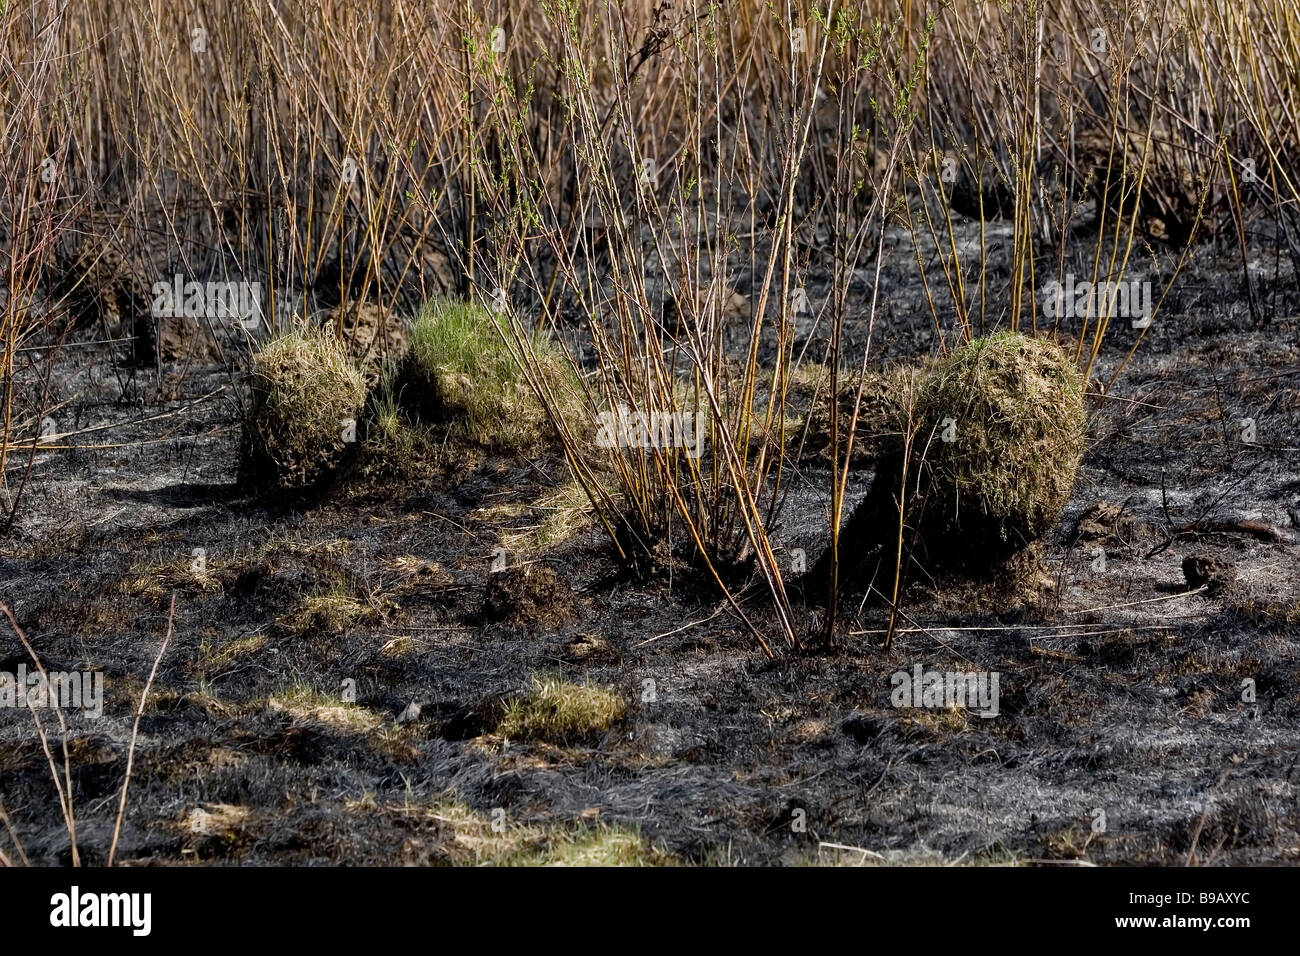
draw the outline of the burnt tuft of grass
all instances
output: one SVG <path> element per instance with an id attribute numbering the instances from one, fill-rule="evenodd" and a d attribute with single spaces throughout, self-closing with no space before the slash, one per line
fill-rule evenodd
<path id="1" fill-rule="evenodd" d="M 912 463 L 922 491 L 917 501 L 920 528 L 931 552 L 942 554 L 950 542 L 958 558 L 1005 556 L 1042 537 L 1056 525 L 1071 493 L 1084 450 L 1086 420 L 1083 376 L 1062 349 L 1049 341 L 1016 333 L 1005 332 L 975 340 L 939 361 L 922 380 L 916 404 L 916 433 L 911 442 Z M 901 470 L 885 469 L 887 479 L 901 480 Z"/>
<path id="2" fill-rule="evenodd" d="M 902 429 L 888 439 L 870 491 L 841 532 L 840 553 L 850 557 L 841 567 L 840 582 L 853 588 L 881 573 L 892 576 L 901 519 L 907 555 L 928 569 L 945 569 L 980 578 L 1007 574 L 1012 567 L 1029 582 L 1034 578 L 1034 562 L 1019 560 L 1058 522 L 1071 493 L 1085 447 L 1086 425 L 1083 376 L 1062 349 L 1049 341 L 1017 333 L 1003 332 L 974 340 L 900 379 Z M 813 583 L 827 580 L 830 555 L 824 555 L 807 579 Z"/>
<path id="3" fill-rule="evenodd" d="M 274 339 L 254 356 L 251 373 L 251 405 L 244 423 L 240 457 L 239 478 L 243 485 L 262 490 L 301 490 L 311 488 L 334 474 L 355 438 L 357 422 L 366 394 L 363 376 L 340 345 L 326 334 L 297 330 Z"/>
<path id="4" fill-rule="evenodd" d="M 491 574 L 482 609 L 482 617 L 490 622 L 507 624 L 534 632 L 556 628 L 572 622 L 576 616 L 572 592 L 568 582 L 549 565 L 541 563 L 533 563 L 520 567 L 507 569 Z"/>

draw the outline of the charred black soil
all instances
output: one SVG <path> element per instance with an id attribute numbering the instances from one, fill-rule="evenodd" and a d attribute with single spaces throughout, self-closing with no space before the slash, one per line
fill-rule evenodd
<path id="1" fill-rule="evenodd" d="M 269 503 L 236 487 L 239 380 L 214 366 L 126 384 L 148 407 L 125 403 L 121 377 L 99 372 L 80 349 L 61 384 L 61 432 L 114 422 L 114 429 L 69 438 L 98 446 L 40 453 L 0 565 L 0 590 L 50 671 L 102 671 L 104 716 L 67 712 L 77 833 L 83 861 L 102 862 L 108 853 L 136 707 L 176 604 L 173 635 L 142 715 L 119 862 L 376 863 L 554 862 L 605 837 L 642 862 L 734 863 L 899 862 L 1292 863 L 1300 852 L 1300 572 L 1294 547 L 1300 518 L 1300 325 L 1293 279 L 1278 280 L 1257 323 L 1239 290 L 1226 289 L 1207 248 L 1191 291 L 1169 304 L 1111 390 L 1089 394 L 1089 447 L 1063 520 L 1043 543 L 1041 569 L 1015 583 L 912 577 L 891 647 L 881 648 L 888 610 L 851 601 L 835 647 L 767 660 L 748 631 L 707 587 L 669 575 L 642 580 L 619 572 L 605 534 L 574 510 L 559 456 L 523 462 L 485 456 L 420 479 L 341 478 L 313 498 Z M 67 863 L 71 849 L 47 761 L 26 711 L 0 711 L 0 798 L 32 863 Z M 612 690 L 624 706 L 608 727 L 559 743 L 499 734 L 509 704 L 539 677 Z M 928 670 L 998 674 L 996 715 L 965 708 L 898 708 L 891 703 L 892 674 Z M 781 543 L 812 562 L 826 541 L 828 465 L 811 461 L 793 475 Z M 934 335 L 914 308 L 916 289 L 895 281 L 872 348 L 885 359 L 929 353 Z M 1132 347 L 1137 332 L 1117 327 L 1102 353 L 1103 381 Z M 742 592 L 746 614 L 762 628 L 769 613 L 760 584 Z M 14 672 L 28 660 L 12 635 L 1 643 L 0 671 Z M 897 249 L 884 278 L 905 273 L 911 253 Z M 872 480 L 867 467 L 852 475 L 854 503 Z M 865 342 L 865 316 L 850 332 Z"/>

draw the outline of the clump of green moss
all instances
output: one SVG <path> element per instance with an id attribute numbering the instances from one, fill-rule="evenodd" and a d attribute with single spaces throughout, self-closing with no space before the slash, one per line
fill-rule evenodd
<path id="1" fill-rule="evenodd" d="M 427 306 L 411 329 L 409 349 L 400 365 L 395 384 L 398 403 L 421 422 L 446 426 L 448 436 L 500 453 L 525 454 L 540 447 L 554 434 L 552 423 L 520 363 L 520 349 L 524 350 L 536 384 L 540 385 L 554 411 L 575 428 L 581 419 L 580 390 L 572 367 L 550 339 L 538 333 L 517 343 L 499 315 L 476 305 L 437 301 Z"/>
<path id="2" fill-rule="evenodd" d="M 920 382 L 914 411 L 909 470 L 917 482 L 918 528 L 933 552 L 950 543 L 959 553 L 1004 557 L 1046 534 L 1057 523 L 1071 493 L 1085 447 L 1084 378 L 1066 354 L 1052 342 L 1016 333 L 1004 332 L 970 342 L 934 364 Z M 894 455 L 882 477 L 901 484 L 900 455 Z"/>
<path id="3" fill-rule="evenodd" d="M 508 738 L 533 739 L 559 744 L 587 738 L 607 729 L 624 715 L 627 706 L 624 698 L 611 688 L 588 684 L 572 684 L 550 677 L 533 678 L 530 692 L 511 701 L 497 729 L 498 733 Z"/>
<path id="4" fill-rule="evenodd" d="M 271 341 L 252 359 L 251 404 L 244 423 L 239 470 L 241 482 L 261 488 L 298 489 L 313 486 L 334 471 L 350 443 L 355 440 L 357 420 L 365 399 L 365 386 L 361 373 L 334 338 L 318 332 L 294 331 Z"/>

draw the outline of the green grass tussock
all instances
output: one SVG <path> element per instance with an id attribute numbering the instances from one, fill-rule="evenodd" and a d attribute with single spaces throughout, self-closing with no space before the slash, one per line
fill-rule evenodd
<path id="1" fill-rule="evenodd" d="M 583 419 L 580 392 L 573 370 L 554 343 L 542 334 L 533 334 L 517 344 L 506 344 L 511 334 L 499 315 L 476 305 L 435 300 L 426 307 L 411 329 L 409 348 L 398 372 L 395 385 L 397 401 L 421 422 L 446 426 L 449 437 L 499 453 L 528 454 L 544 446 L 553 436 L 552 423 L 519 363 L 516 346 L 529 351 L 536 380 L 547 392 L 557 413 L 575 429 Z"/>

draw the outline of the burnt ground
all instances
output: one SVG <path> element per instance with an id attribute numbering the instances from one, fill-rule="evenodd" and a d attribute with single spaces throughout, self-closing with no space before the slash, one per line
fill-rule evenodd
<path id="1" fill-rule="evenodd" d="M 126 387 L 82 348 L 62 363 L 60 430 L 116 425 L 67 439 L 83 447 L 37 455 L 16 531 L 0 545 L 0 590 L 50 670 L 101 669 L 107 697 L 102 719 L 68 714 L 73 787 L 82 859 L 100 863 L 108 851 L 136 704 L 165 634 L 170 596 L 176 594 L 175 627 L 142 719 L 119 862 L 436 863 L 492 859 L 492 844 L 530 834 L 536 845 L 603 826 L 631 829 L 672 859 L 695 863 L 903 862 L 1295 863 L 1300 852 L 1300 575 L 1295 546 L 1300 520 L 1300 325 L 1293 279 L 1260 279 L 1262 319 L 1253 319 L 1238 281 L 1207 248 L 1110 393 L 1091 397 L 1090 447 L 1064 521 L 1044 545 L 1042 578 L 1029 601 L 993 584 L 916 583 L 907 590 L 902 632 L 883 651 L 879 606 L 855 613 L 833 651 L 766 658 L 717 596 L 689 581 L 619 576 L 602 533 L 587 526 L 545 552 L 526 546 L 566 478 L 560 461 L 484 461 L 416 481 L 340 484 L 318 501 L 294 506 L 245 497 L 234 485 L 238 431 L 235 381 L 217 368 L 171 369 L 167 388 L 139 378 Z M 567 745 L 504 740 L 493 732 L 505 704 L 538 673 L 610 685 L 627 696 L 627 715 L 604 735 Z M 28 713 L 0 711 L 0 799 L 33 864 L 67 862 L 70 848 L 47 765 Z M 916 666 L 1000 673 L 999 715 L 891 707 L 890 674 Z M 911 252 L 892 251 L 876 347 L 887 358 L 930 349 L 929 319 L 905 281 Z M 810 463 L 794 477 L 780 542 L 814 556 L 825 540 L 826 470 Z M 543 563 L 554 570 L 552 607 L 534 591 L 514 615 L 491 563 L 499 546 L 512 566 Z M 1189 587 L 1182 568 L 1188 555 L 1218 558 L 1236 571 L 1233 586 Z M 1116 327 L 1100 363 L 1108 373 L 1133 344 L 1135 332 Z M 0 670 L 13 672 L 26 656 L 11 635 L 0 641 Z M 761 587 L 746 590 L 746 613 L 768 623 Z M 858 497 L 871 477 L 865 470 L 852 479 Z M 487 825 L 500 807 L 506 832 Z"/>

